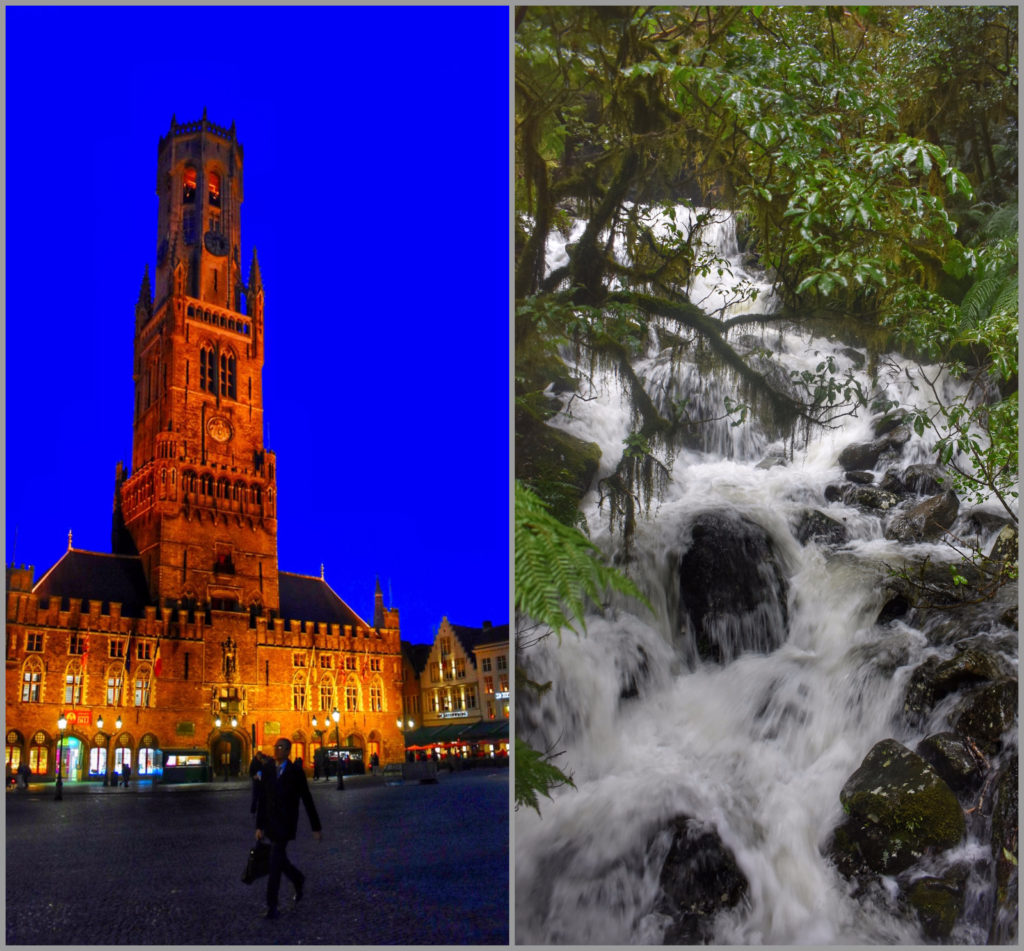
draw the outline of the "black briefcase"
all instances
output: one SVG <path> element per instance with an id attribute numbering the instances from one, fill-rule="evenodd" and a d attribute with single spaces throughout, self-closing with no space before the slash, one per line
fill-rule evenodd
<path id="1" fill-rule="evenodd" d="M 270 845 L 261 840 L 250 849 L 242 880 L 245 884 L 251 884 L 257 879 L 269 873 L 270 854 L 271 850 Z"/>

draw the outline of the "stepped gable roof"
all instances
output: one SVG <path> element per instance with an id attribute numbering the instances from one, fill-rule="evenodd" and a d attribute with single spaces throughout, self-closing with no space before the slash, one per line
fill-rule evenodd
<path id="1" fill-rule="evenodd" d="M 498 643 L 509 639 L 509 624 L 479 628 L 469 627 L 451 624 L 452 628 L 468 655 L 483 645 Z"/>
<path id="2" fill-rule="evenodd" d="M 432 644 L 413 643 L 406 641 L 401 641 L 401 647 L 403 652 L 417 674 L 421 675 L 425 669 L 433 646 Z"/>
<path id="3" fill-rule="evenodd" d="M 372 629 L 372 625 L 365 621 L 332 590 L 322 578 L 279 571 L 280 617 L 287 620 L 309 621 Z"/>
<path id="4" fill-rule="evenodd" d="M 142 618 L 147 605 L 152 604 L 140 557 L 136 555 L 117 555 L 68 549 L 58 562 L 40 579 L 32 591 L 42 599 L 61 598 L 61 610 L 69 609 L 68 602 L 75 599 L 102 601 L 102 613 L 109 613 L 109 602 L 120 602 L 122 616 Z"/>

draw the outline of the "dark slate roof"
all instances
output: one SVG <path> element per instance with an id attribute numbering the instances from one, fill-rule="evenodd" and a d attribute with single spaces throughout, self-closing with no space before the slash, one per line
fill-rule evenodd
<path id="1" fill-rule="evenodd" d="M 295 574 L 279 571 L 280 617 L 287 620 L 307 621 L 372 628 L 370 624 L 360 618 L 327 584 L 322 578 Z"/>
<path id="2" fill-rule="evenodd" d="M 401 646 L 404 653 L 411 664 L 417 675 L 421 675 L 425 668 L 433 646 L 432 644 L 413 643 L 406 641 L 402 641 Z"/>
<path id="3" fill-rule="evenodd" d="M 509 640 L 509 625 L 492 626 L 488 628 L 476 628 L 454 625 L 451 626 L 467 654 L 471 656 L 473 651 L 483 645 Z"/>
<path id="4" fill-rule="evenodd" d="M 144 617 L 144 606 L 152 603 L 140 558 L 136 556 L 108 554 L 69 549 L 53 567 L 42 577 L 32 590 L 42 599 L 61 598 L 61 609 L 67 610 L 71 599 L 102 601 L 101 613 L 109 613 L 109 602 L 120 602 L 123 617 Z"/>

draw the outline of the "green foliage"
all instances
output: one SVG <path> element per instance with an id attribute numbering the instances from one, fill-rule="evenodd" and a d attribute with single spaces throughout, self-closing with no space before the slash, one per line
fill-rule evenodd
<path id="1" fill-rule="evenodd" d="M 586 628 L 583 620 L 587 599 L 599 604 L 607 591 L 614 590 L 647 603 L 642 593 L 630 579 L 603 563 L 599 550 L 578 529 L 565 525 L 552 516 L 547 505 L 527 487 L 517 481 L 515 487 L 514 543 L 515 547 L 515 605 L 517 613 L 527 617 L 559 634 L 565 627 L 578 634 Z"/>
<path id="2" fill-rule="evenodd" d="M 534 808 L 540 816 L 539 793 L 551 799 L 550 790 L 559 786 L 566 785 L 575 788 L 573 780 L 550 762 L 550 757 L 540 753 L 517 737 L 515 741 L 515 804 L 517 809 L 523 806 Z"/>

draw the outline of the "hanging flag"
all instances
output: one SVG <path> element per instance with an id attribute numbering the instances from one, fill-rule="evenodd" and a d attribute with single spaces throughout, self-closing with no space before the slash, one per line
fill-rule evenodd
<path id="1" fill-rule="evenodd" d="M 158 638 L 155 651 L 154 662 L 154 676 L 157 677 L 161 676 L 162 666 L 161 650 L 160 639 Z"/>
<path id="2" fill-rule="evenodd" d="M 131 640 L 131 633 L 130 631 L 126 645 L 124 663 L 126 674 L 130 674 L 131 670 L 131 649 L 132 645 Z"/>

